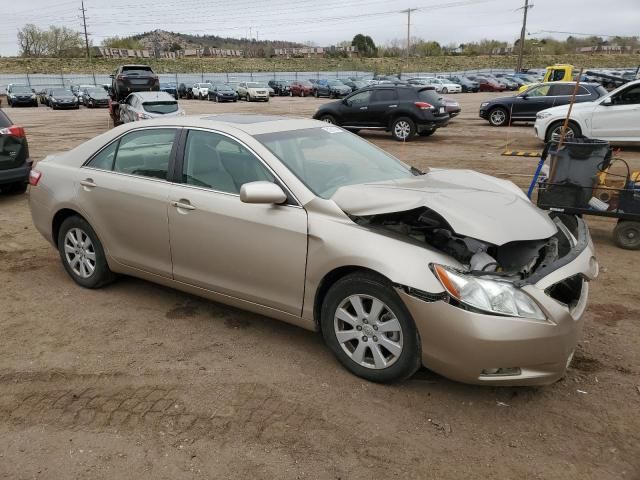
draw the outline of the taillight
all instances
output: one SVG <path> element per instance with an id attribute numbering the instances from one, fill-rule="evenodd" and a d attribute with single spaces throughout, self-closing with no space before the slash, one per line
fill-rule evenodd
<path id="1" fill-rule="evenodd" d="M 32 168 L 29 174 L 29 184 L 33 186 L 37 186 L 39 182 L 42 177 L 42 172 L 39 171 Z"/>
<path id="2" fill-rule="evenodd" d="M 426 102 L 414 102 L 415 106 L 419 108 L 419 109 L 426 110 L 433 108 L 433 105 L 430 104 Z"/>
<path id="3" fill-rule="evenodd" d="M 18 137 L 20 138 L 25 137 L 25 131 L 23 127 L 12 125 L 14 126 L 11 126 L 6 128 L 0 129 L 0 134 L 3 135 L 9 135 L 14 137 Z"/>

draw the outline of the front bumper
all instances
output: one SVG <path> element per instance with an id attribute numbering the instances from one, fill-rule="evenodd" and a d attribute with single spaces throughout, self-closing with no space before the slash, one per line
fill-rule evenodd
<path id="1" fill-rule="evenodd" d="M 53 108 L 61 108 L 59 109 L 66 108 L 77 108 L 79 104 L 78 102 L 50 102 L 51 103 L 49 105 Z"/>
<path id="2" fill-rule="evenodd" d="M 488 119 L 489 115 L 488 110 L 482 109 L 480 109 L 479 112 L 479 117 L 484 119 Z"/>
<path id="3" fill-rule="evenodd" d="M 13 183 L 22 181 L 26 183 L 28 181 L 29 175 L 32 165 L 31 159 L 24 163 L 26 164 L 19 167 L 7 169 L 0 169 L 0 185 L 5 184 Z"/>
<path id="4" fill-rule="evenodd" d="M 522 286 L 523 290 L 536 301 L 547 317 L 545 321 L 485 314 L 463 309 L 449 303 L 444 299 L 429 301 L 410 294 L 398 287 L 397 291 L 413 317 L 421 339 L 422 361 L 425 366 L 451 379 L 472 384 L 499 385 L 543 385 L 552 383 L 563 377 L 572 359 L 583 325 L 583 316 L 587 303 L 589 288 L 588 280 L 595 278 L 598 272 L 598 267 L 594 257 L 593 246 L 589 237 L 584 249 L 571 261 L 552 271 L 535 283 Z M 550 286 L 577 275 L 582 276 L 582 289 L 578 300 L 573 307 L 565 306 L 545 292 Z M 492 374 L 492 370 L 499 369 L 518 369 L 507 375 Z"/>
<path id="5" fill-rule="evenodd" d="M 19 105 L 32 105 L 37 102 L 37 98 L 25 97 L 19 98 L 21 97 L 16 97 L 10 99 L 12 105 L 16 106 Z"/>

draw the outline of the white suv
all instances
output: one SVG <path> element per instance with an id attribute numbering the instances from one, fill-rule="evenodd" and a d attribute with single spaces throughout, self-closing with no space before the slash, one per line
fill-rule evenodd
<path id="1" fill-rule="evenodd" d="M 627 83 L 607 95 L 593 102 L 575 103 L 572 110 L 566 135 L 569 137 L 580 136 L 605 140 L 612 142 L 640 142 L 640 80 Z M 543 110 L 537 114 L 534 127 L 536 136 L 546 142 L 558 139 L 569 108 L 568 104 Z"/>
<path id="2" fill-rule="evenodd" d="M 198 99 L 202 100 L 204 99 L 208 99 L 208 93 L 210 89 L 214 89 L 211 83 L 196 83 L 192 88 L 192 94 L 194 99 Z"/>

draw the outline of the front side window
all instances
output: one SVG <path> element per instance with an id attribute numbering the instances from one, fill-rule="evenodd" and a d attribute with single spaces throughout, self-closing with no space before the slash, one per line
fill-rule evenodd
<path id="1" fill-rule="evenodd" d="M 351 96 L 347 100 L 347 104 L 352 107 L 357 107 L 367 105 L 369 104 L 372 92 L 368 89 L 367 91 L 361 92 Z"/>
<path id="2" fill-rule="evenodd" d="M 239 194 L 241 186 L 246 183 L 257 181 L 275 181 L 275 178 L 255 155 L 235 140 L 223 135 L 211 132 L 191 130 L 188 134 L 185 150 L 185 157 L 182 177 L 185 184 L 203 187 L 226 193 Z"/>
<path id="3" fill-rule="evenodd" d="M 611 98 L 614 105 L 627 105 L 640 104 L 640 85 L 635 85 L 620 92 Z"/>
<path id="4" fill-rule="evenodd" d="M 175 129 L 147 129 L 129 133 L 120 140 L 113 166 L 113 171 L 123 173 L 167 180 L 168 170 L 172 149 L 176 134 Z"/>
<path id="5" fill-rule="evenodd" d="M 526 93 L 528 97 L 538 97 L 545 96 L 549 93 L 550 87 L 549 85 L 543 85 L 529 89 Z"/>

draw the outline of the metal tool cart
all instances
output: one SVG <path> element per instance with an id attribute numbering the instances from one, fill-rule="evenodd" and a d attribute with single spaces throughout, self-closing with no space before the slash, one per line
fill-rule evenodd
<path id="1" fill-rule="evenodd" d="M 564 142 L 547 144 L 529 189 L 528 195 L 530 199 L 536 186 L 538 187 L 537 204 L 540 208 L 563 213 L 618 218 L 617 224 L 613 232 L 613 240 L 620 248 L 636 250 L 640 249 L 640 172 L 632 172 L 626 162 L 620 158 L 613 158 L 609 143 L 601 140 L 582 138 L 573 138 Z M 618 162 L 626 167 L 624 174 L 613 173 L 610 168 Z M 548 164 L 548 174 L 544 175 L 545 165 Z"/>

